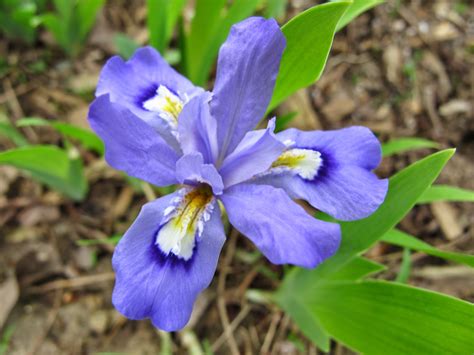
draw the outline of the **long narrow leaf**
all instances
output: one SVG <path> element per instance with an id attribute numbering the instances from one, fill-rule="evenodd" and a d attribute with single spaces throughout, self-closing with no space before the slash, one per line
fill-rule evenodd
<path id="1" fill-rule="evenodd" d="M 400 153 L 407 151 L 426 148 L 437 148 L 440 146 L 435 142 L 421 138 L 411 137 L 401 138 L 392 140 L 386 143 L 382 144 L 382 152 L 384 157 L 385 157 Z"/>
<path id="2" fill-rule="evenodd" d="M 429 255 L 435 256 L 443 259 L 452 261 L 474 267 L 474 256 L 460 253 L 444 251 L 438 249 L 422 241 L 415 237 L 396 229 L 392 229 L 385 234 L 381 239 L 382 241 L 402 247 L 423 252 Z"/>
<path id="3" fill-rule="evenodd" d="M 87 191 L 87 182 L 84 177 L 83 173 L 82 162 L 77 158 L 70 157 L 67 152 L 55 146 L 29 146 L 13 149 L 0 153 L 0 164 L 5 164 L 13 166 L 26 171 L 34 178 L 52 188 L 57 190 L 74 199 L 79 200 L 83 198 Z"/>
<path id="4" fill-rule="evenodd" d="M 315 82 L 321 75 L 326 63 L 331 47 L 337 24 L 351 2 L 341 1 L 315 6 L 295 17 L 281 28 L 287 40 L 287 46 L 283 55 L 272 99 L 268 111 L 274 108 L 286 98 L 298 90 L 307 86 Z"/>
<path id="5" fill-rule="evenodd" d="M 12 125 L 7 121 L 0 121 L 0 135 L 1 135 L 10 139 L 15 145 L 20 146 L 24 146 L 28 145 L 28 142 L 24 136 Z"/>
<path id="6" fill-rule="evenodd" d="M 308 285 L 302 303 L 314 314 L 333 337 L 355 350 L 368 355 L 377 354 L 392 355 L 409 354 L 413 355 L 438 354 L 474 354 L 474 305 L 467 302 L 437 293 L 398 284 L 378 281 L 355 282 L 318 285 L 317 289 Z M 301 290 L 294 290 L 295 294 Z"/>
<path id="7" fill-rule="evenodd" d="M 418 201 L 419 204 L 429 203 L 439 201 L 462 202 L 474 202 L 474 191 L 446 185 L 434 185 L 429 188 L 426 192 L 422 194 Z"/>
<path id="8" fill-rule="evenodd" d="M 321 274 L 333 272 L 353 256 L 367 249 L 400 221 L 409 211 L 413 207 L 420 196 L 428 189 L 439 174 L 444 166 L 454 153 L 454 149 L 449 149 L 434 154 L 416 162 L 393 176 L 390 180 L 388 193 L 384 202 L 374 214 L 367 218 L 358 221 L 341 223 L 343 238 L 340 249 L 335 256 L 314 271 Z"/>
<path id="9" fill-rule="evenodd" d="M 72 125 L 72 124 L 56 121 L 50 121 L 42 118 L 32 117 L 30 118 L 24 118 L 17 121 L 17 127 L 32 126 L 51 126 L 66 137 L 76 139 L 86 148 L 94 151 L 103 156 L 104 151 L 104 147 L 103 143 L 97 135 L 90 131 L 86 129 Z"/>
<path id="10" fill-rule="evenodd" d="M 344 27 L 349 23 L 355 18 L 364 12 L 384 2 L 386 0 L 353 0 L 353 2 L 346 12 L 342 17 L 339 22 L 337 26 L 337 32 Z M 332 0 L 335 1 L 340 1 L 338 0 Z"/>
<path id="11" fill-rule="evenodd" d="M 147 24 L 150 37 L 150 44 L 162 53 L 163 53 L 166 45 L 167 20 L 169 1 L 167 0 L 147 0 Z"/>

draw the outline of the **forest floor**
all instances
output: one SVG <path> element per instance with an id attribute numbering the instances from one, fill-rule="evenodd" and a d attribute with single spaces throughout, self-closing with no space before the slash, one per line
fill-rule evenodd
<path id="1" fill-rule="evenodd" d="M 91 190 L 84 201 L 75 203 L 33 181 L 16 169 L 0 166 L 0 327 L 8 354 L 79 354 L 106 353 L 155 354 L 166 348 L 185 354 L 196 346 L 226 355 L 230 336 L 245 353 L 317 354 L 316 350 L 282 311 L 251 296 L 249 289 L 272 291 L 278 287 L 283 270 L 265 260 L 245 238 L 232 232 L 223 250 L 214 281 L 198 300 L 191 322 L 185 331 L 174 334 L 157 332 L 148 321 L 128 321 L 114 310 L 110 301 L 113 284 L 111 261 L 113 245 L 86 242 L 123 234 L 147 198 L 132 188 L 121 175 L 92 153 L 81 149 Z M 442 148 L 456 147 L 457 151 L 437 181 L 474 190 L 474 6 L 461 1 L 390 1 L 360 17 L 337 35 L 323 76 L 315 85 L 294 95 L 275 112 L 280 116 L 295 111 L 300 113 L 289 125 L 304 129 L 333 129 L 354 125 L 368 125 L 384 142 L 397 137 L 422 137 L 438 142 Z M 144 2 L 115 1 L 105 7 L 81 55 L 72 61 L 52 46 L 52 39 L 44 33 L 33 48 L 4 40 L 0 41 L 0 58 L 6 58 L 0 72 L 0 111 L 13 121 L 26 117 L 45 117 L 88 127 L 86 116 L 101 66 L 114 53 L 113 35 L 123 31 L 144 45 L 147 40 Z M 402 222 L 400 228 L 440 248 L 473 254 L 474 250 L 474 204 L 439 203 L 416 207 Z M 414 252 L 409 283 L 474 301 L 474 271 Z M 399 272 L 402 250 L 380 243 L 367 253 L 370 258 L 390 266 L 379 278 L 394 279 Z M 420 150 L 385 158 L 378 171 L 381 176 L 389 176 L 431 152 Z M 21 129 L 32 143 L 61 144 L 57 133 L 46 127 Z M 286 17 L 290 18 L 312 5 L 315 1 L 291 0 Z M 225 334 L 222 320 L 226 315 L 232 323 L 232 331 Z M 333 354 L 351 354 L 343 346 L 334 344 Z M 0 150 L 11 148 L 11 142 L 1 139 Z"/>

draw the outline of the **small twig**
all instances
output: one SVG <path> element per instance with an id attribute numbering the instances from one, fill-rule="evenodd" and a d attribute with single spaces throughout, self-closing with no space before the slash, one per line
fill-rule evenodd
<path id="1" fill-rule="evenodd" d="M 230 334 L 229 332 L 234 332 L 235 330 L 243 320 L 248 314 L 251 309 L 251 305 L 245 305 L 243 308 L 230 324 L 230 325 L 212 345 L 211 348 L 213 352 L 217 352 L 222 345 L 226 342 Z"/>
<path id="2" fill-rule="evenodd" d="M 282 314 L 279 312 L 274 314 L 267 333 L 264 340 L 260 353 L 262 354 L 266 354 L 269 352 L 272 341 L 275 335 L 278 324 L 282 318 Z"/>
<path id="3" fill-rule="evenodd" d="M 24 113 L 9 79 L 4 79 L 3 83 L 5 94 L 8 100 L 7 101 L 13 114 L 15 119 L 19 119 L 24 117 Z M 31 127 L 24 127 L 25 132 L 29 139 L 31 141 L 34 143 L 38 141 L 38 137 L 35 132 Z"/>
<path id="4" fill-rule="evenodd" d="M 276 350 L 277 352 L 276 346 L 278 341 L 282 340 L 286 335 L 289 325 L 290 327 L 291 322 L 291 318 L 286 313 L 280 323 L 280 326 L 277 333 L 271 353 L 277 353 Z"/>
<path id="5" fill-rule="evenodd" d="M 44 328 L 44 332 L 39 335 L 34 341 L 33 345 L 30 352 L 26 355 L 32 355 L 36 354 L 38 349 L 41 345 L 47 336 L 55 321 L 59 312 L 61 306 L 61 302 L 63 294 L 62 289 L 56 293 L 53 307 L 48 315 Z"/>
<path id="6" fill-rule="evenodd" d="M 157 197 L 154 191 L 149 183 L 142 181 L 141 184 L 144 194 L 148 201 L 154 201 Z"/>
<path id="7" fill-rule="evenodd" d="M 217 291 L 218 295 L 217 303 L 219 314 L 224 331 L 223 333 L 226 337 L 228 341 L 228 345 L 233 355 L 239 355 L 239 350 L 235 339 L 233 333 L 230 323 L 226 308 L 225 291 L 225 286 L 226 278 L 228 271 L 228 267 L 235 253 L 238 231 L 235 229 L 233 229 L 230 235 L 227 249 L 219 276 L 218 281 L 218 287 Z"/>
<path id="8" fill-rule="evenodd" d="M 57 280 L 46 283 L 40 286 L 35 287 L 31 287 L 26 291 L 30 294 L 35 294 L 48 292 L 54 290 L 69 288 L 76 288 L 85 286 L 114 280 L 115 276 L 114 272 L 108 272 L 101 274 L 86 276 L 63 280 Z"/>

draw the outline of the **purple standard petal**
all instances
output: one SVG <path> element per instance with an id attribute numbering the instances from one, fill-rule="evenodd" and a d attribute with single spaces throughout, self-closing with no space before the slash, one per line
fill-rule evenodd
<path id="1" fill-rule="evenodd" d="M 243 139 L 231 154 L 226 157 L 219 171 L 224 181 L 224 185 L 228 187 L 247 180 L 258 174 L 267 170 L 283 151 L 286 146 L 278 140 L 273 133 L 275 126 L 275 121 L 273 118 L 269 123 L 267 129 L 248 132 Z"/>
<path id="2" fill-rule="evenodd" d="M 229 217 L 231 224 L 250 239 L 273 264 L 292 264 L 308 268 L 313 268 L 331 256 L 337 251 L 340 241 L 340 228 L 338 224 L 320 221 L 308 215 L 303 208 L 293 202 L 283 190 L 264 185 L 242 184 L 231 187 L 221 197 Z"/>
<path id="3" fill-rule="evenodd" d="M 104 95 L 95 99 L 90 108 L 88 116 L 89 122 L 92 128 L 101 138 L 105 144 L 105 158 L 110 165 L 119 170 L 125 171 L 128 175 L 136 177 L 156 185 L 164 186 L 176 183 L 174 170 L 178 157 L 175 151 L 148 125 L 123 106 L 111 103 L 108 95 Z"/>
<path id="4" fill-rule="evenodd" d="M 211 164 L 204 164 L 203 156 L 199 153 L 190 153 L 180 158 L 176 164 L 176 176 L 179 183 L 197 186 L 201 184 L 207 184 L 211 187 L 214 194 L 219 195 L 222 193 L 224 186 L 222 179 L 215 167 Z"/>
<path id="5" fill-rule="evenodd" d="M 137 50 L 131 59 L 125 62 L 118 56 L 111 58 L 106 64 L 101 72 L 95 96 L 109 94 L 112 102 L 116 102 L 125 106 L 141 119 L 148 123 L 158 131 L 168 143 L 178 149 L 176 137 L 176 123 L 179 112 L 187 101 L 194 96 L 202 92 L 202 89 L 193 86 L 191 82 L 171 68 L 155 49 L 151 47 L 145 47 Z"/>
<path id="6" fill-rule="evenodd" d="M 211 116 L 209 104 L 211 97 L 210 93 L 206 92 L 189 101 L 184 107 L 179 117 L 178 129 L 181 148 L 184 154 L 196 153 L 197 152 L 201 153 L 206 163 L 214 163 L 217 158 L 217 138 L 216 134 L 217 124 L 215 118 Z"/>
<path id="7" fill-rule="evenodd" d="M 194 302 L 199 293 L 209 285 L 215 272 L 218 258 L 225 239 L 225 235 L 221 221 L 219 208 L 215 208 L 210 218 L 205 224 L 201 238 L 197 242 L 191 259 L 185 260 L 179 258 L 172 254 L 166 255 L 157 247 L 155 240 L 165 211 L 180 194 L 176 193 L 159 199 L 144 206 L 136 220 L 121 240 L 115 250 L 112 261 L 116 276 L 116 280 L 112 300 L 117 310 L 130 319 L 151 318 L 154 325 L 159 328 L 168 331 L 175 331 L 184 327 L 188 321 L 191 314 Z"/>
<path id="8" fill-rule="evenodd" d="M 227 154 L 232 152 L 248 131 L 254 128 L 263 117 L 271 98 L 280 63 L 281 56 L 285 46 L 285 39 L 275 19 L 266 20 L 262 18 L 252 17 L 233 26 L 227 39 L 220 49 L 217 68 L 216 80 L 211 103 L 211 112 L 217 121 L 217 136 L 220 149 L 218 163 L 222 163 Z"/>
<path id="9" fill-rule="evenodd" d="M 293 129 L 288 130 L 278 135 L 279 139 L 284 140 L 289 144 L 294 143 L 287 149 L 289 153 L 293 149 L 318 153 L 318 162 L 314 175 L 310 177 L 305 177 L 294 169 L 276 169 L 257 179 L 259 183 L 272 185 L 278 187 L 284 188 L 291 197 L 304 199 L 317 208 L 340 220 L 354 220 L 366 217 L 373 213 L 384 200 L 388 187 L 388 180 L 378 178 L 371 170 L 379 165 L 381 158 L 381 150 L 380 143 L 370 130 L 364 127 L 353 127 L 334 131 L 322 131 L 304 132 Z"/>

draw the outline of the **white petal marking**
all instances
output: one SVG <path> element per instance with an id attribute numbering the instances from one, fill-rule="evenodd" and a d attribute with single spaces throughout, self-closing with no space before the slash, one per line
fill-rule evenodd
<path id="1" fill-rule="evenodd" d="M 188 260 L 192 257 L 196 240 L 200 238 L 202 234 L 205 222 L 209 220 L 211 214 L 214 207 L 214 200 L 210 188 L 204 187 L 205 188 L 184 189 L 181 197 L 177 204 L 166 209 L 164 215 L 164 222 L 156 237 L 156 243 L 162 252 L 167 255 L 171 253 L 180 258 Z"/>
<path id="2" fill-rule="evenodd" d="M 272 165 L 269 171 L 271 173 L 278 173 L 284 171 L 290 171 L 295 174 L 296 174 L 305 179 L 310 180 L 314 179 L 317 175 L 319 169 L 323 163 L 320 152 L 314 150 L 308 149 L 293 148 L 287 150 L 279 156 L 277 160 Z"/>
<path id="3" fill-rule="evenodd" d="M 146 110 L 158 113 L 160 117 L 168 123 L 171 127 L 173 131 L 177 130 L 178 121 L 178 117 L 183 107 L 187 100 L 187 97 L 184 97 L 184 101 L 180 96 L 182 96 L 174 93 L 165 86 L 161 84 L 156 91 L 156 95 L 149 99 L 143 102 L 143 106 Z"/>

